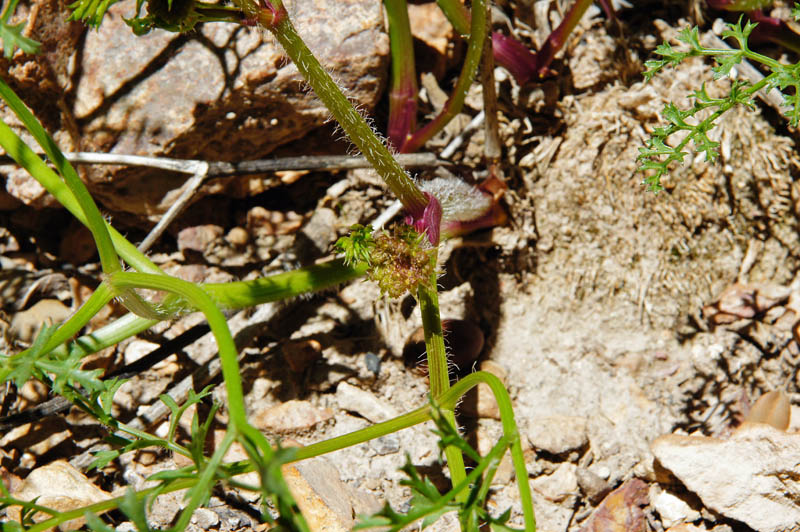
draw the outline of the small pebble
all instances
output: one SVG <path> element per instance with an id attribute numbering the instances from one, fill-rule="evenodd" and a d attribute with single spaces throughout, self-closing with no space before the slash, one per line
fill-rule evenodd
<path id="1" fill-rule="evenodd" d="M 393 435 L 386 435 L 388 436 L 383 436 L 370 441 L 369 445 L 378 455 L 385 455 L 397 453 L 399 451 L 400 447 L 399 441 L 397 437 Z"/>
<path id="2" fill-rule="evenodd" d="M 233 227 L 228 233 L 225 238 L 229 243 L 235 246 L 244 246 L 248 243 L 249 239 L 249 234 L 244 228 L 240 227 Z"/>
<path id="3" fill-rule="evenodd" d="M 365 363 L 367 370 L 373 373 L 376 377 L 379 376 L 381 367 L 381 359 L 375 354 L 371 352 L 367 352 L 365 356 Z"/>

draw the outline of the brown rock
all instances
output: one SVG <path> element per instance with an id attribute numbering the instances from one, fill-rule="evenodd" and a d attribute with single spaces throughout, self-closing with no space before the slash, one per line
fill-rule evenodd
<path id="1" fill-rule="evenodd" d="M 321 457 L 282 467 L 282 472 L 292 494 L 313 532 L 342 532 L 351 530 L 355 523 L 354 516 L 363 513 L 369 514 L 380 510 L 380 504 L 372 496 L 355 490 L 342 482 L 338 471 L 332 463 Z"/>
<path id="2" fill-rule="evenodd" d="M 758 398 L 751 408 L 745 420 L 746 423 L 765 423 L 783 431 L 787 430 L 790 424 L 791 410 L 791 404 L 786 394 L 781 391 L 771 391 Z"/>
<path id="3" fill-rule="evenodd" d="M 648 491 L 648 485 L 639 479 L 634 478 L 624 482 L 621 486 L 610 493 L 592 513 L 579 532 L 644 532 L 646 528 L 646 520 L 643 508 L 649 504 Z"/>
<path id="4" fill-rule="evenodd" d="M 340 382 L 337 387 L 336 392 L 336 400 L 340 408 L 349 411 L 357 413 L 366 419 L 374 423 L 378 423 L 386 421 L 399 415 L 395 408 L 390 404 L 379 398 L 369 391 L 361 389 L 346 382 Z"/>
<path id="5" fill-rule="evenodd" d="M 330 420 L 333 416 L 333 411 L 327 408 L 323 409 L 315 407 L 306 401 L 296 400 L 291 400 L 279 405 L 255 412 L 252 418 L 253 425 L 260 429 L 280 433 L 298 432 L 309 429 L 320 423 Z"/>
<path id="6" fill-rule="evenodd" d="M 79 62 L 81 75 L 77 88 L 75 115 L 86 126 L 82 132 L 87 149 L 120 153 L 225 160 L 262 158 L 280 145 L 300 138 L 329 119 L 329 112 L 311 92 L 272 37 L 263 31 L 226 24 L 205 24 L 200 30 L 205 40 L 156 30 L 144 37 L 135 37 L 122 19 L 132 14 L 135 2 L 129 0 L 113 5 L 98 31 L 89 32 Z M 381 5 L 364 0 L 348 0 L 335 3 L 297 3 L 291 10 L 292 19 L 314 54 L 362 108 L 371 109 L 377 102 L 386 77 L 389 41 L 384 31 Z M 165 195 L 183 183 L 186 177 L 138 168 L 97 167 L 88 172 L 91 190 L 108 208 L 152 217 L 164 212 L 172 201 Z M 203 191 L 217 193 L 235 186 L 232 179 L 208 184 Z"/>
<path id="7" fill-rule="evenodd" d="M 543 475 L 534 479 L 531 483 L 532 488 L 549 500 L 557 503 L 562 502 L 572 495 L 577 495 L 578 489 L 578 485 L 576 473 L 576 465 L 569 463 L 563 463 L 550 475 Z"/>
<path id="8" fill-rule="evenodd" d="M 576 477 L 578 485 L 583 493 L 592 504 L 596 504 L 610 492 L 611 488 L 608 482 L 590 470 L 579 466 L 576 471 Z"/>
<path id="9" fill-rule="evenodd" d="M 65 305 L 58 300 L 50 299 L 44 299 L 39 301 L 28 309 L 17 313 L 13 317 L 7 333 L 8 340 L 16 341 L 30 345 L 40 330 L 43 324 L 57 324 L 66 320 L 70 315 L 72 311 Z"/>
<path id="10" fill-rule="evenodd" d="M 547 416 L 549 417 L 534 418 L 530 423 L 530 427 L 527 432 L 528 440 L 533 448 L 557 455 L 580 449 L 588 444 L 587 422 L 585 418 L 573 416 Z"/>
<path id="11" fill-rule="evenodd" d="M 207 224 L 198 226 L 190 227 L 181 230 L 178 235 L 178 249 L 182 252 L 186 250 L 195 251 L 199 253 L 204 253 L 211 247 L 212 243 L 224 234 L 223 228 L 216 225 Z"/>
<path id="12" fill-rule="evenodd" d="M 408 4 L 408 14 L 412 35 L 415 40 L 415 58 L 417 62 L 417 71 L 422 72 L 432 72 L 437 78 L 441 78 L 444 74 L 447 66 L 448 52 L 452 52 L 451 48 L 458 40 L 454 30 L 436 3 L 431 2 L 420 4 Z"/>
<path id="13" fill-rule="evenodd" d="M 249 239 L 249 234 L 244 228 L 238 227 L 233 227 L 228 233 L 225 238 L 232 245 L 240 247 L 244 246 L 248 243 Z"/>

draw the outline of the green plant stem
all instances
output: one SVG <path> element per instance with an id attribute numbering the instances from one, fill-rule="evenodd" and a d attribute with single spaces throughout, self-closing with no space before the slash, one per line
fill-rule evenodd
<path id="1" fill-rule="evenodd" d="M 280 1 L 271 1 L 268 16 L 255 18 L 274 35 L 305 79 L 348 136 L 410 213 L 421 214 L 429 201 L 391 154 L 362 116 L 357 111 L 305 44 L 290 21 L 288 14 Z M 263 13 L 266 9 L 259 8 L 253 0 L 235 0 L 236 4 L 246 13 Z"/>
<path id="2" fill-rule="evenodd" d="M 355 279 L 363 276 L 367 266 L 363 264 L 347 266 L 342 259 L 334 259 L 329 261 L 291 271 L 253 280 L 227 283 L 212 283 L 200 285 L 217 304 L 228 311 L 249 307 L 268 302 L 278 301 L 326 289 Z M 82 357 L 116 344 L 155 325 L 160 320 L 144 318 L 131 313 L 126 315 L 96 331 L 79 338 L 69 346 L 62 345 L 54 349 L 57 355 L 64 356 L 79 351 Z M 163 304 L 167 306 L 178 299 L 176 295 L 168 295 Z M 79 329 L 88 322 L 87 318 L 83 323 L 76 321 L 76 325 L 81 323 Z"/>
<path id="3" fill-rule="evenodd" d="M 77 219 L 88 227 L 89 222 L 81 205 L 73 193 L 52 169 L 47 166 L 42 159 L 29 148 L 4 122 L 0 119 L 0 144 L 13 159 L 23 168 L 27 171 Z M 156 265 L 140 252 L 116 230 L 102 220 L 107 229 L 114 247 L 122 258 L 131 266 L 140 271 L 152 273 L 163 273 Z"/>
<path id="4" fill-rule="evenodd" d="M 50 352 L 58 346 L 71 339 L 107 304 L 113 299 L 115 295 L 109 286 L 102 282 L 98 287 L 77 311 L 67 321 L 63 323 L 51 337 L 45 345 L 42 351 L 44 353 Z"/>
<path id="5" fill-rule="evenodd" d="M 416 73 L 413 41 L 408 14 L 408 8 L 406 0 L 384 0 L 389 29 L 391 53 L 391 88 L 389 94 L 389 117 L 387 129 L 388 138 L 392 145 L 398 148 L 402 147 L 416 127 L 417 99 L 418 89 Z"/>
<path id="6" fill-rule="evenodd" d="M 511 455 L 515 470 L 525 522 L 525 531 L 534 532 L 536 528 L 531 495 L 520 437 L 517 429 L 510 398 L 501 381 L 495 376 L 486 372 L 480 371 L 469 375 L 457 382 L 437 399 L 440 408 L 454 409 L 461 397 L 471 389 L 481 383 L 487 384 L 494 395 L 500 412 L 504 435 L 511 443 Z M 399 417 L 358 431 L 298 449 L 290 463 L 318 456 L 368 441 L 426 421 L 431 420 L 431 407 L 427 405 Z M 122 497 L 60 513 L 54 517 L 31 527 L 27 532 L 42 532 L 67 521 L 81 517 L 87 512 L 98 514 L 118 507 Z M 197 484 L 197 479 L 181 479 L 173 481 L 166 487 L 156 487 L 138 492 L 134 495 L 140 500 L 154 493 L 166 493 L 190 488 Z M 237 474 L 244 474 L 254 470 L 254 466 L 247 461 L 225 465 Z M 0 502 L 7 500 L 0 497 Z"/>
<path id="7" fill-rule="evenodd" d="M 0 77 L 0 95 L 9 107 L 19 118 L 59 171 L 76 200 L 85 218 L 87 226 L 93 235 L 99 254 L 103 270 L 107 274 L 120 270 L 121 266 L 104 220 L 91 195 L 71 165 L 38 121 L 19 98 Z M 18 145 L 26 146 L 17 136 L 17 143 L 12 140 L 11 135 L 15 136 L 6 125 L 2 135 L 3 146 L 12 158 L 16 160 L 23 155 Z"/>
<path id="8" fill-rule="evenodd" d="M 437 0 L 437 4 L 453 27 L 460 35 L 465 36 L 470 35 L 470 14 L 466 7 L 458 0 Z"/>
<path id="9" fill-rule="evenodd" d="M 271 301 L 277 301 L 333 287 L 363 276 L 367 269 L 367 264 L 348 265 L 341 259 L 334 259 L 322 263 L 250 281 L 223 283 L 210 283 L 202 285 L 206 292 L 221 306 L 226 309 L 240 309 Z"/>
<path id="10" fill-rule="evenodd" d="M 485 0 L 473 0 L 472 5 L 472 12 L 470 22 L 470 36 L 465 60 L 455 88 L 442 111 L 430 122 L 413 134 L 409 140 L 403 146 L 402 151 L 407 153 L 417 151 L 431 138 L 437 133 L 461 111 L 470 86 L 476 75 L 481 59 L 487 32 L 487 6 Z"/>
<path id="11" fill-rule="evenodd" d="M 192 283 L 164 275 L 128 272 L 118 272 L 108 277 L 107 281 L 116 292 L 129 289 L 146 288 L 175 293 L 183 297 L 195 308 L 204 314 L 218 344 L 222 373 L 227 393 L 229 414 L 232 423 L 240 430 L 247 425 L 244 397 L 239 369 L 237 350 L 225 317 L 207 293 L 200 287 Z"/>
<path id="12" fill-rule="evenodd" d="M 163 275 L 125 272 L 118 272 L 108 277 L 108 281 L 115 290 L 122 290 L 140 288 L 149 288 L 178 294 L 203 313 L 216 340 L 219 352 L 222 374 L 227 394 L 229 418 L 234 430 L 260 451 L 262 456 L 251 455 L 251 459 L 261 462 L 271 460 L 273 453 L 271 446 L 264 435 L 248 423 L 236 346 L 224 316 L 208 294 L 200 287 L 192 283 Z M 289 493 L 282 480 L 279 487 L 285 493 Z"/>
<path id="13" fill-rule="evenodd" d="M 438 295 L 436 288 L 437 276 L 433 274 L 430 285 L 419 285 L 418 294 L 426 347 L 430 387 L 432 396 L 437 402 L 449 388 L 449 376 L 446 351 L 439 312 Z M 454 486 L 466 478 L 463 456 L 459 448 L 448 446 L 445 451 L 452 482 Z M 445 418 L 453 427 L 457 427 L 453 408 L 442 407 L 442 413 Z M 468 493 L 459 496 L 459 500 L 466 500 Z"/>

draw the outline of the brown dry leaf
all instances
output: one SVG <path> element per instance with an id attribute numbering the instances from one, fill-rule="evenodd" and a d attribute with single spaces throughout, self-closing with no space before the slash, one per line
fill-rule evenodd
<path id="1" fill-rule="evenodd" d="M 769 392 L 759 397 L 752 407 L 745 420 L 746 423 L 764 423 L 772 426 L 780 430 L 786 431 L 790 425 L 791 405 L 787 395 L 783 392 L 778 390 Z"/>
<path id="2" fill-rule="evenodd" d="M 749 284 L 735 283 L 724 290 L 717 300 L 713 303 L 703 307 L 703 316 L 713 325 L 718 325 L 731 323 L 741 319 L 749 319 L 754 317 L 758 314 L 786 301 L 792 291 L 787 287 L 763 283 Z"/>
<path id="3" fill-rule="evenodd" d="M 582 528 L 580 532 L 644 532 L 646 528 L 645 514 L 643 508 L 649 504 L 648 485 L 639 479 L 634 478 L 626 481 L 618 488 L 611 492 L 594 511 Z"/>

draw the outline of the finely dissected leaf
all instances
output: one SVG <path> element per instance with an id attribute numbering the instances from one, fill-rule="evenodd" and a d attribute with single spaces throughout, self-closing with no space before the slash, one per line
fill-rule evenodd
<path id="1" fill-rule="evenodd" d="M 731 72 L 735 66 L 741 63 L 744 57 L 744 53 L 741 51 L 733 54 L 721 56 L 717 58 L 718 65 L 712 68 L 713 76 L 714 79 L 720 79 L 727 76 L 730 76 Z"/>
<path id="2" fill-rule="evenodd" d="M 339 238 L 335 244 L 335 247 L 339 252 L 344 253 L 344 260 L 346 265 L 350 266 L 361 263 L 371 264 L 371 253 L 374 246 L 374 242 L 371 228 L 356 223 L 350 229 L 350 234 Z"/>
<path id="3" fill-rule="evenodd" d="M 120 449 L 110 450 L 104 450 L 93 453 L 94 459 L 88 469 L 101 469 L 123 454 L 136 450 L 154 447 L 163 447 L 163 440 L 154 438 L 148 439 L 127 440 L 122 438 L 113 437 L 106 440 L 110 442 L 121 445 Z"/>
<path id="4" fill-rule="evenodd" d="M 717 79 L 731 75 L 736 65 L 744 59 L 759 62 L 772 72 L 755 84 L 734 79 L 726 96 L 721 98 L 710 98 L 704 85 L 692 94 L 693 104 L 689 109 L 682 110 L 672 103 L 667 104 L 662 113 L 669 125 L 653 129 L 650 138 L 639 151 L 640 171 L 653 172 L 642 181 L 653 191 L 661 190 L 660 178 L 667 173 L 671 162 L 682 162 L 687 153 L 684 149 L 692 141 L 697 151 L 703 153 L 707 161 L 713 161 L 718 157 L 719 143 L 711 139 L 708 134 L 717 119 L 735 105 L 754 106 L 753 97 L 758 90 L 778 89 L 782 92 L 792 126 L 800 123 L 800 64 L 782 65 L 773 59 L 749 50 L 747 41 L 756 24 L 748 21 L 743 25 L 741 17 L 736 24 L 728 25 L 722 37 L 737 39 L 739 50 L 705 48 L 699 41 L 699 31 L 695 28 L 686 28 L 680 32 L 679 40 L 689 45 L 692 50 L 688 53 L 677 52 L 665 43 L 655 51 L 665 59 L 646 62 L 645 79 L 650 79 L 654 73 L 668 63 L 675 64 L 690 55 L 712 56 L 717 63 L 713 70 L 713 77 Z M 665 140 L 677 131 L 688 131 L 687 135 L 674 148 L 667 145 Z M 698 116 L 706 116 L 695 124 L 695 120 L 686 120 Z M 706 114 L 697 115 L 706 109 Z"/>
<path id="5" fill-rule="evenodd" d="M 692 51 L 701 51 L 703 48 L 699 41 L 699 31 L 697 27 L 687 27 L 680 31 L 677 39 L 689 45 Z"/>
<path id="6" fill-rule="evenodd" d="M 118 457 L 121 453 L 115 450 L 102 450 L 94 453 L 94 460 L 90 464 L 88 470 L 96 469 L 102 469 L 105 467 Z"/>
<path id="7" fill-rule="evenodd" d="M 15 25 L 9 25 L 8 21 L 15 11 L 19 0 L 10 0 L 0 18 L 0 38 L 2 41 L 5 59 L 11 59 L 17 47 L 27 54 L 37 54 L 39 51 L 40 43 L 21 34 L 25 26 L 25 22 Z"/>
<path id="8" fill-rule="evenodd" d="M 110 7 L 119 0 L 78 0 L 68 6 L 73 11 L 68 20 L 77 21 L 83 21 L 88 25 L 96 28 L 100 25 L 105 14 Z M 137 0 L 137 11 L 140 2 Z"/>
<path id="9" fill-rule="evenodd" d="M 102 410 L 106 415 L 110 415 L 113 404 L 113 397 L 120 388 L 126 381 L 126 379 L 118 379 L 116 378 L 109 381 L 105 381 L 107 388 L 100 393 L 98 399 L 101 406 Z"/>
<path id="10" fill-rule="evenodd" d="M 204 388 L 200 393 L 195 393 L 194 390 L 189 390 L 188 397 L 183 405 L 178 405 L 172 397 L 166 394 L 162 394 L 158 397 L 171 410 L 170 423 L 167 438 L 168 441 L 173 441 L 174 437 L 180 418 L 187 409 L 193 405 L 199 403 L 204 398 L 210 394 L 213 386 L 209 385 Z"/>
<path id="11" fill-rule="evenodd" d="M 0 38 L 2 42 L 5 59 L 11 59 L 17 47 L 25 53 L 33 55 L 38 53 L 41 45 L 39 42 L 22 35 L 25 26 L 25 22 L 15 25 L 10 25 L 4 22 L 0 22 Z"/>

